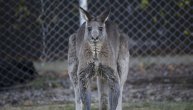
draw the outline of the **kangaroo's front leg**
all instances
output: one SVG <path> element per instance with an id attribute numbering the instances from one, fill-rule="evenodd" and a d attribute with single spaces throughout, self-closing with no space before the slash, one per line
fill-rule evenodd
<path id="1" fill-rule="evenodd" d="M 92 63 L 90 63 L 87 67 L 80 70 L 79 77 L 79 84 L 81 99 L 83 103 L 84 107 L 84 110 L 90 110 L 91 108 L 91 97 L 89 81 L 92 77 L 94 74 L 94 64 Z"/>
<path id="2" fill-rule="evenodd" d="M 100 71 L 105 79 L 108 81 L 109 89 L 109 106 L 110 110 L 116 110 L 117 107 L 120 94 L 120 90 L 119 77 L 115 75 L 115 71 L 111 68 L 107 66 L 103 65 L 100 65 L 100 67 L 99 65 Z"/>

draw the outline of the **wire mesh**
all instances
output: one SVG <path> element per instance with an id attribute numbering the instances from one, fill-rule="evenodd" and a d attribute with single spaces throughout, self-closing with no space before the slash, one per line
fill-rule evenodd
<path id="1" fill-rule="evenodd" d="M 193 45 L 192 40 L 193 40 L 192 36 L 193 22 L 192 17 L 193 19 L 192 12 L 193 4 L 191 0 L 169 0 L 171 1 L 163 0 L 123 0 L 113 1 L 109 0 L 105 1 L 100 0 L 96 1 L 92 0 L 88 0 L 88 9 L 97 16 L 104 10 L 111 8 L 111 15 L 110 17 L 112 21 L 118 24 L 120 29 L 130 38 L 130 47 L 131 56 L 145 56 L 166 55 L 187 54 L 191 54 L 193 53 L 192 49 Z"/>
<path id="2" fill-rule="evenodd" d="M 13 85 L 19 82 L 23 84 L 27 80 L 31 80 L 37 77 L 37 71 L 34 67 L 33 62 L 44 62 L 65 61 L 67 58 L 68 40 L 69 36 L 77 30 L 79 26 L 79 12 L 76 6 L 78 6 L 78 0 L 20 0 L 16 1 L 12 0 L 1 0 L 0 3 L 0 56 L 0 87 Z M 129 40 L 129 47 L 132 57 L 145 56 L 185 55 L 189 55 L 193 54 L 193 2 L 190 0 L 119 0 L 114 1 L 110 0 L 88 0 L 88 11 L 94 15 L 98 15 L 103 11 L 110 8 L 111 10 L 110 20 L 118 24 L 120 29 Z"/>

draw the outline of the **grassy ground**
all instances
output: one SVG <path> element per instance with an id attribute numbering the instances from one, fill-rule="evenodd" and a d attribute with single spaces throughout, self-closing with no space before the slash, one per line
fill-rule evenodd
<path id="1" fill-rule="evenodd" d="M 35 93 L 27 92 L 22 92 L 23 95 L 19 95 L 26 99 L 26 97 L 30 99 L 34 99 L 31 101 L 38 102 L 37 99 L 39 99 L 39 102 L 41 98 L 37 98 L 34 96 L 42 96 L 43 92 L 45 96 L 44 98 L 48 97 L 46 98 L 48 99 L 43 101 L 46 101 L 54 98 L 51 97 L 58 98 L 57 95 L 54 95 L 53 94 L 52 91 L 47 91 L 47 93 L 44 93 L 47 90 L 39 91 L 38 90 L 38 89 L 42 90 L 42 88 L 48 88 L 48 90 L 52 90 L 55 88 L 60 88 L 64 86 L 63 83 L 67 85 L 68 81 L 64 80 L 62 80 L 67 82 L 65 82 L 60 83 L 60 79 L 54 75 L 52 74 L 56 74 L 59 73 L 63 75 L 65 75 L 67 70 L 66 62 L 64 61 L 65 62 L 44 63 L 40 63 L 36 62 L 34 63 L 37 70 L 38 71 L 42 72 L 43 75 L 36 80 L 30 82 L 31 88 L 33 88 L 37 89 L 36 94 Z M 131 102 L 133 103 L 125 103 L 123 108 L 125 108 L 122 110 L 193 110 L 193 102 L 147 102 L 135 103 Z M 18 95 L 13 95 L 17 97 L 12 97 L 12 95 L 7 94 L 7 98 L 6 96 L 5 99 L 0 98 L 0 101 L 5 100 L 5 104 L 2 105 L 6 107 L 1 108 L 0 106 L 0 110 L 74 110 L 74 108 L 73 104 L 55 104 L 51 102 L 54 100 L 50 101 L 53 105 L 32 105 L 28 104 L 28 106 L 9 106 L 10 102 L 11 103 L 12 99 L 17 100 L 15 101 L 19 102 L 19 99 L 21 103 L 21 105 L 23 100 L 18 98 Z M 148 65 L 149 64 L 178 64 L 182 63 L 184 64 L 188 64 L 193 61 L 193 56 L 176 56 L 174 57 L 156 57 L 136 58 L 132 58 L 131 61 L 131 68 L 133 64 L 134 65 L 143 63 Z M 164 92 L 166 97 L 170 94 L 166 94 L 169 93 L 164 91 L 175 91 L 173 89 L 169 90 L 164 88 L 162 92 L 161 90 L 162 85 L 160 90 L 158 86 L 158 89 L 160 92 L 155 91 L 151 92 L 153 93 L 155 92 L 155 96 L 161 95 L 163 94 L 158 94 Z M 184 92 L 181 94 L 185 94 L 189 93 L 192 94 L 191 89 L 189 90 L 186 88 Z M 180 94 L 180 97 L 182 97 L 182 101 L 186 100 L 185 96 L 190 97 L 192 97 L 192 95 L 186 95 L 181 96 Z M 97 108 L 96 104 L 92 104 L 93 109 L 91 110 L 97 110 Z M 184 88 L 178 88 L 177 92 L 173 92 L 179 96 L 179 90 Z M 57 91 L 56 92 L 62 94 L 58 97 L 67 93 L 63 92 Z M 140 91 L 137 91 L 138 94 L 143 93 L 140 88 Z M 137 94 L 132 95 L 127 95 L 131 98 Z M 133 90 L 138 90 L 138 87 L 137 89 L 135 85 Z M 9 94 L 15 93 L 15 91 L 13 91 Z M 181 72 L 185 72 L 183 68 Z M 69 87 L 65 87 L 63 88 L 69 89 Z M 63 101 L 62 99 L 62 103 L 66 103 Z M 141 97 L 139 100 L 141 101 Z M 154 73 L 155 71 L 151 72 Z M 187 68 L 184 69 L 187 70 Z M 146 91 L 146 89 L 143 90 Z M 128 88 L 131 89 L 133 88 Z M 189 91 L 191 92 L 186 92 Z M 36 95 L 39 94 L 41 95 Z M 169 98 L 165 99 L 166 100 Z M 127 100 L 130 101 L 132 100 Z M 1 106 L 1 102 L 0 105 Z"/>
<path id="2" fill-rule="evenodd" d="M 193 56 L 191 55 L 177 55 L 175 56 L 155 56 L 139 57 L 132 57 L 131 55 L 130 60 L 130 67 L 141 64 L 153 64 L 151 63 L 156 64 L 191 64 L 193 61 Z M 40 73 L 41 75 L 42 70 L 43 72 L 48 71 L 52 71 L 58 73 L 66 74 L 67 68 L 67 61 L 56 61 L 54 62 L 44 62 L 46 63 L 40 62 L 34 62 L 34 65 L 37 71 L 40 71 L 39 75 Z"/>
<path id="3" fill-rule="evenodd" d="M 126 104 L 125 102 L 123 110 L 192 110 L 193 108 L 193 103 L 189 102 L 176 102 L 178 103 L 174 102 L 153 102 L 149 103 L 145 102 L 146 103 L 128 103 Z M 74 108 L 73 104 L 65 104 L 63 105 L 51 105 L 35 106 L 27 106 L 13 107 L 9 107 L 9 106 L 2 108 L 0 108 L 2 110 L 74 110 Z M 92 110 L 97 110 L 96 104 L 95 106 L 93 103 L 92 108 L 93 106 Z"/>

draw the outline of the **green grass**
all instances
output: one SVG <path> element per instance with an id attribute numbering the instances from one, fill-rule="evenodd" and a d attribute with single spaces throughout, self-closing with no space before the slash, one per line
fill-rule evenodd
<path id="1" fill-rule="evenodd" d="M 155 102 L 147 103 L 149 102 L 144 102 L 142 103 L 125 103 L 123 109 L 124 110 L 193 110 L 193 101 L 192 103 L 190 102 Z M 0 108 L 2 110 L 74 110 L 74 108 L 73 104 L 64 104 L 62 105 L 51 105 L 35 106 L 26 106 L 12 107 L 6 106 L 8 107 Z M 93 104 L 92 106 L 92 110 L 98 110 L 96 104 Z"/>

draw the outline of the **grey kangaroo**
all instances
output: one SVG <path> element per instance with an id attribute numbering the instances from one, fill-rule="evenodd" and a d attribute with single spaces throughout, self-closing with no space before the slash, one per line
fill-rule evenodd
<path id="1" fill-rule="evenodd" d="M 127 78 L 129 65 L 128 38 L 125 38 L 119 31 L 116 25 L 108 20 L 109 15 L 111 11 L 104 11 L 100 16 L 94 17 L 87 12 L 87 11 L 80 7 L 80 11 L 81 11 L 86 22 L 79 28 L 77 32 L 71 35 L 69 39 L 68 62 L 68 72 L 74 88 L 75 98 L 75 110 L 91 110 L 91 93 L 90 82 L 94 77 L 97 78 L 97 83 L 99 106 L 99 110 L 122 110 L 122 93 L 124 84 Z"/>

